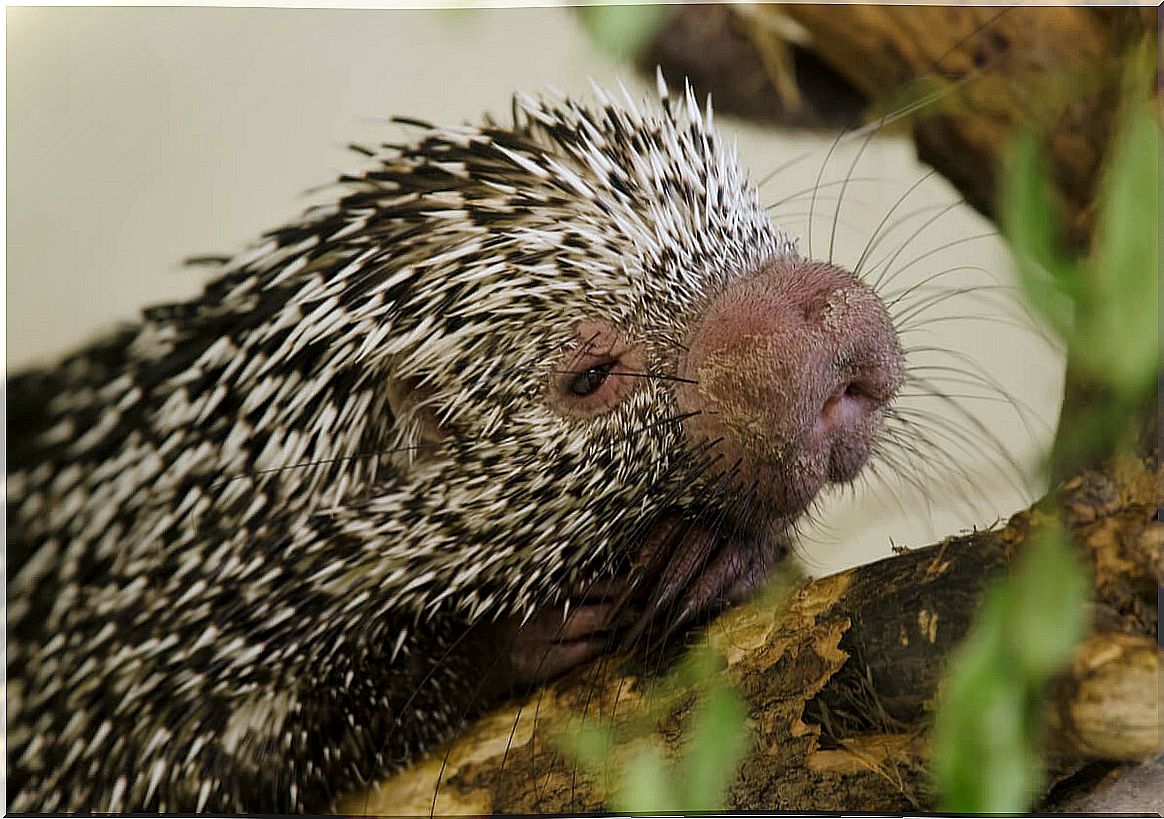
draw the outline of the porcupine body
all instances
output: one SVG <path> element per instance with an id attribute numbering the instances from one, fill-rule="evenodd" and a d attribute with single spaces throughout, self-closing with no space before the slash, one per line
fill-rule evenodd
<path id="1" fill-rule="evenodd" d="M 481 684 L 498 660 L 496 623 L 515 623 L 645 562 L 657 567 L 646 607 L 692 609 L 750 588 L 783 548 L 784 531 L 825 482 L 851 480 L 900 380 L 900 350 L 876 299 L 841 272 L 799 259 L 794 242 L 776 229 L 691 94 L 673 99 L 663 89 L 660 109 L 640 110 L 631 102 L 516 99 L 513 126 L 421 128 L 413 143 L 368 152 L 371 169 L 342 179 L 337 204 L 313 210 L 228 263 L 198 300 L 146 311 L 144 319 L 45 372 L 10 381 L 15 417 L 30 433 L 14 443 L 9 466 L 9 550 L 21 566 L 9 586 L 9 809 L 17 811 L 314 811 L 449 734 L 485 696 Z M 787 305 L 827 329 L 790 331 L 793 347 L 748 346 Z M 779 369 L 802 357 L 808 367 L 848 372 L 789 399 L 804 373 Z M 861 328 L 857 341 L 820 342 L 843 325 Z M 857 421 L 837 414 L 862 405 Z"/>

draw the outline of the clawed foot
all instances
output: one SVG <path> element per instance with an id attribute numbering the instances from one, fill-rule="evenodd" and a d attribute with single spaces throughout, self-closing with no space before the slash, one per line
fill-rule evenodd
<path id="1" fill-rule="evenodd" d="M 501 625 L 499 649 L 505 652 L 508 678 L 513 687 L 535 686 L 561 675 L 613 648 L 643 652 L 652 650 L 729 605 L 743 601 L 764 582 L 784 551 L 782 543 L 764 543 L 725 535 L 694 524 L 673 520 L 659 526 L 637 556 L 630 570 L 623 577 L 601 578 L 584 587 L 573 589 L 568 603 L 540 610 L 525 622 L 511 621 Z"/>

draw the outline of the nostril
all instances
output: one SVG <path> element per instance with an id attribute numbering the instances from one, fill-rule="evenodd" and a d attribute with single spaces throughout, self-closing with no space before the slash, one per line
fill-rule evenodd
<path id="1" fill-rule="evenodd" d="M 821 407 L 813 425 L 813 429 L 816 434 L 826 434 L 832 432 L 842 421 L 845 414 L 845 406 L 847 395 L 847 389 L 840 389 L 828 396 Z"/>
<path id="2" fill-rule="evenodd" d="M 831 432 L 840 428 L 859 422 L 872 408 L 877 402 L 868 385 L 859 380 L 853 380 L 837 387 L 823 402 L 814 424 L 814 429 L 818 434 Z"/>
<path id="3" fill-rule="evenodd" d="M 884 403 L 883 391 L 876 382 L 862 379 L 855 379 L 846 384 L 844 388 L 835 394 L 854 404 L 865 407 L 870 407 Z"/>

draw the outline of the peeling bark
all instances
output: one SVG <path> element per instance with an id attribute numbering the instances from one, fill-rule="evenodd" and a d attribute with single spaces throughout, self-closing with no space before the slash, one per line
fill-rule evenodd
<path id="1" fill-rule="evenodd" d="M 803 584 L 778 608 L 756 602 L 728 612 L 708 627 L 703 637 L 728 660 L 724 673 L 747 701 L 753 745 L 730 792 L 730 806 L 739 809 L 834 811 L 916 811 L 932 807 L 926 777 L 927 735 L 945 662 L 967 632 L 984 590 L 1054 516 L 1060 515 L 1091 568 L 1095 591 L 1092 635 L 1078 648 L 1073 666 L 1054 686 L 1047 723 L 1052 774 L 1041 809 L 1052 810 L 1065 804 L 1074 777 L 1096 777 L 1095 759 L 1106 762 L 1105 775 L 1119 762 L 1150 758 L 1164 751 L 1159 708 L 1160 652 L 1156 644 L 1156 588 L 1164 582 L 1164 528 L 1155 511 L 1164 500 L 1159 464 L 1147 459 L 1080 474 L 999 529 L 976 532 Z M 345 812 L 409 814 L 447 814 L 587 812 L 609 809 L 604 783 L 576 766 L 554 738 L 577 730 L 583 718 L 624 724 L 640 713 L 650 689 L 630 659 L 608 657 L 521 702 L 497 710 L 459 739 L 397 776 L 344 804 Z M 665 706 L 651 738 L 672 754 L 681 753 L 684 726 L 697 697 L 680 691 Z M 611 765 L 640 747 L 633 743 L 619 749 Z"/>

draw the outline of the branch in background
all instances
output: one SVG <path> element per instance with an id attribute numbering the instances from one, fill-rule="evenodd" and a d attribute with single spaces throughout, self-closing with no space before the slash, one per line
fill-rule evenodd
<path id="1" fill-rule="evenodd" d="M 790 128 L 811 128 L 833 130 L 859 125 L 869 103 L 865 96 L 801 42 L 797 29 L 782 18 L 769 21 L 741 16 L 758 7 L 736 7 L 720 4 L 677 6 L 656 36 L 648 42 L 636 62 L 640 70 L 651 75 L 660 66 L 672 87 L 680 87 L 688 80 L 700 91 L 712 91 L 716 110 L 761 123 Z M 776 27 L 768 37 L 767 25 Z"/>

